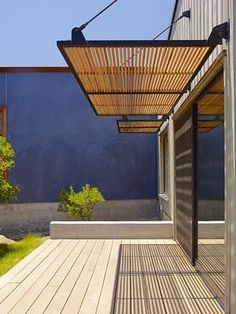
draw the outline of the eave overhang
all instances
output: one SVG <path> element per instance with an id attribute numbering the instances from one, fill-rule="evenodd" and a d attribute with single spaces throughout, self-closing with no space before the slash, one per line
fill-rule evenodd
<path id="1" fill-rule="evenodd" d="M 119 132 L 122 133 L 158 133 L 163 120 L 117 120 L 117 124 Z"/>
<path id="2" fill-rule="evenodd" d="M 216 45 L 205 40 L 186 40 L 134 41 L 77 41 L 59 41 L 58 46 L 61 52 L 96 114 L 104 116 L 113 116 L 128 115 L 132 116 L 157 115 L 168 115 L 180 98 L 189 88 L 192 81 L 207 59 L 212 52 Z"/>
<path id="3" fill-rule="evenodd" d="M 92 107 L 97 115 L 106 116 L 146 116 L 169 115 L 184 93 L 189 90 L 192 82 L 216 46 L 222 43 L 222 38 L 226 37 L 227 33 L 227 23 L 223 23 L 213 28 L 213 30 L 208 40 L 129 40 L 107 41 L 87 41 L 79 28 L 72 29 L 72 41 L 58 41 L 57 45 Z"/>

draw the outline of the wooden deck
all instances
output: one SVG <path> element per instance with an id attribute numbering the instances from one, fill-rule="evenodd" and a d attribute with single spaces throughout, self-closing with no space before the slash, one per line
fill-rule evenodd
<path id="1" fill-rule="evenodd" d="M 205 285 L 200 276 L 190 264 L 180 247 L 171 240 L 48 240 L 13 268 L 10 272 L 0 278 L 0 314 L 15 313 L 19 314 L 30 313 L 67 313 L 71 314 L 78 313 L 90 314 L 95 313 L 104 314 L 108 313 L 123 314 L 139 313 L 172 314 L 187 314 L 194 313 L 205 314 L 224 313 L 216 299 Z"/>
<path id="2" fill-rule="evenodd" d="M 224 304 L 225 288 L 225 271 L 226 267 L 225 258 L 225 250 L 224 239 L 200 239 L 198 242 L 198 267 L 202 274 L 208 282 L 212 288 L 221 300 L 221 303 Z"/>

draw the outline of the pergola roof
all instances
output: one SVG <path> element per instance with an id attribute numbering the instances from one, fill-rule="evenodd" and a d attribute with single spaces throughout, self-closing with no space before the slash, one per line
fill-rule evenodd
<path id="1" fill-rule="evenodd" d="M 58 46 L 65 59 L 75 76 L 97 115 L 164 115 L 169 114 L 174 106 L 182 95 L 189 88 L 190 84 L 215 47 L 216 45 L 205 40 L 153 41 L 148 40 L 142 41 L 96 41 L 74 40 L 72 41 L 59 41 Z"/>
<path id="2" fill-rule="evenodd" d="M 207 133 L 213 129 L 219 126 L 225 122 L 222 120 L 200 120 L 202 121 L 198 121 L 198 132 L 201 133 Z"/>
<path id="3" fill-rule="evenodd" d="M 161 120 L 118 120 L 117 122 L 118 128 L 120 133 L 157 133 L 163 121 Z"/>
<path id="4" fill-rule="evenodd" d="M 224 82 L 223 71 L 221 71 L 210 84 L 205 91 L 196 101 L 198 104 L 198 114 L 201 115 L 209 115 L 207 116 L 214 115 L 212 116 L 220 115 L 224 115 Z"/>

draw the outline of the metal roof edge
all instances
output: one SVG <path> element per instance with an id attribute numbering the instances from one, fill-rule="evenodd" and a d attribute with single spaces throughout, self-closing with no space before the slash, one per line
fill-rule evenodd
<path id="1" fill-rule="evenodd" d="M 155 40 L 157 41 L 149 40 L 94 40 L 83 42 L 74 42 L 69 40 L 67 41 L 57 41 L 57 45 L 59 49 L 66 47 L 104 47 L 102 46 L 109 47 L 215 47 L 219 42 L 208 41 L 208 39 L 202 39 L 198 40 L 194 39 L 195 40 Z"/>

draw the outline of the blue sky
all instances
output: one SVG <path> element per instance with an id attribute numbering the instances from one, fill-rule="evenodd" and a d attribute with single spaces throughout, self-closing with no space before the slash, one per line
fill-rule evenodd
<path id="1" fill-rule="evenodd" d="M 1 44 L 0 53 L 0 66 L 60 66 L 65 64 L 63 59 L 58 50 L 56 44 L 56 40 L 66 40 L 70 39 L 70 32 L 73 27 L 84 23 L 104 7 L 112 1 L 110 0 L 0 0 L 0 40 Z M 84 31 L 84 35 L 88 40 L 111 39 L 151 39 L 166 27 L 170 22 L 174 5 L 174 0 L 120 0 L 106 12 L 87 27 Z M 166 38 L 166 35 L 161 38 Z"/>

